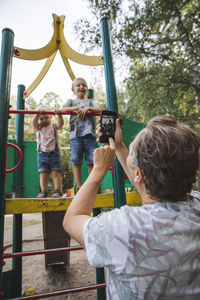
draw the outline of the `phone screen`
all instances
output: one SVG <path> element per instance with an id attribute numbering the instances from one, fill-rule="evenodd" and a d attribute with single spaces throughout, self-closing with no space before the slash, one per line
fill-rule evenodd
<path id="1" fill-rule="evenodd" d="M 100 142 L 103 143 L 108 143 L 109 141 L 109 137 L 112 137 L 114 140 L 115 130 L 116 114 L 117 113 L 113 111 L 103 110 L 101 114 L 101 129 L 102 135 L 100 138 Z"/>

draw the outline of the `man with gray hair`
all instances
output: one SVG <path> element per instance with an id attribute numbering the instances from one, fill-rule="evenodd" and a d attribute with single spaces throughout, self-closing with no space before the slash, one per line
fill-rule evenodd
<path id="1" fill-rule="evenodd" d="M 196 300 L 200 299 L 200 244 L 199 240 L 200 226 L 200 193 L 191 190 L 195 181 L 199 166 L 199 157 L 200 139 L 198 135 L 187 126 L 181 125 L 168 115 L 155 117 L 148 122 L 146 127 L 136 137 L 131 144 L 128 151 L 122 140 L 122 134 L 118 119 L 116 123 L 115 142 L 110 138 L 109 144 L 95 150 L 94 155 L 94 167 L 89 177 L 74 198 L 66 213 L 63 223 L 65 230 L 81 244 L 86 250 L 90 265 L 94 267 L 107 267 L 108 271 L 107 282 L 107 293 L 108 299 L 119 300 L 166 299 L 175 300 L 179 299 Z M 140 194 L 142 201 L 142 207 L 131 207 L 126 205 L 118 209 L 103 213 L 96 217 L 91 217 L 91 213 L 100 184 L 115 159 L 115 153 L 130 180 Z"/>

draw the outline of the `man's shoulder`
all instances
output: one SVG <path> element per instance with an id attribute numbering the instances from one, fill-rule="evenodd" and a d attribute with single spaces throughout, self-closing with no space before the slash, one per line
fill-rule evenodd
<path id="1" fill-rule="evenodd" d="M 195 190 L 192 190 L 190 194 L 191 196 L 195 198 L 200 202 L 200 192 Z"/>

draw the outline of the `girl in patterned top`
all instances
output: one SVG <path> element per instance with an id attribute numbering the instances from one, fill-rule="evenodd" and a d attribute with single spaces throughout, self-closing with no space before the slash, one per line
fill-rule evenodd
<path id="1" fill-rule="evenodd" d="M 54 111 L 58 116 L 58 123 L 51 123 L 52 116 L 44 113 L 49 110 L 47 106 L 40 106 L 38 109 L 41 113 L 34 116 L 33 121 L 34 130 L 36 131 L 37 139 L 37 147 L 38 155 L 37 159 L 38 167 L 38 171 L 40 174 L 40 188 L 41 190 L 37 197 L 40 198 L 47 197 L 48 193 L 47 189 L 48 185 L 49 175 L 51 174 L 53 180 L 54 188 L 55 189 L 52 195 L 53 199 L 54 198 L 62 196 L 61 189 L 62 182 L 61 177 L 60 170 L 61 172 L 60 164 L 59 143 L 58 134 L 58 130 L 61 130 L 63 125 L 63 118 L 59 110 Z"/>

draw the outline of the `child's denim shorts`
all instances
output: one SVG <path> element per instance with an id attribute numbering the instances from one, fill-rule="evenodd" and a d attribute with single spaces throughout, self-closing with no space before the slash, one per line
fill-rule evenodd
<path id="1" fill-rule="evenodd" d="M 97 147 L 97 143 L 94 137 L 92 136 L 88 136 L 90 137 L 80 137 L 74 138 L 70 140 L 71 156 L 71 163 L 76 164 L 81 164 L 83 160 L 83 152 L 85 155 L 85 160 L 87 164 L 93 164 L 93 153 L 94 151 Z"/>
<path id="2" fill-rule="evenodd" d="M 59 151 L 55 151 L 57 152 L 38 152 L 37 162 L 38 164 L 38 172 L 48 172 L 50 173 L 52 171 L 61 171 L 60 164 L 60 156 Z"/>

